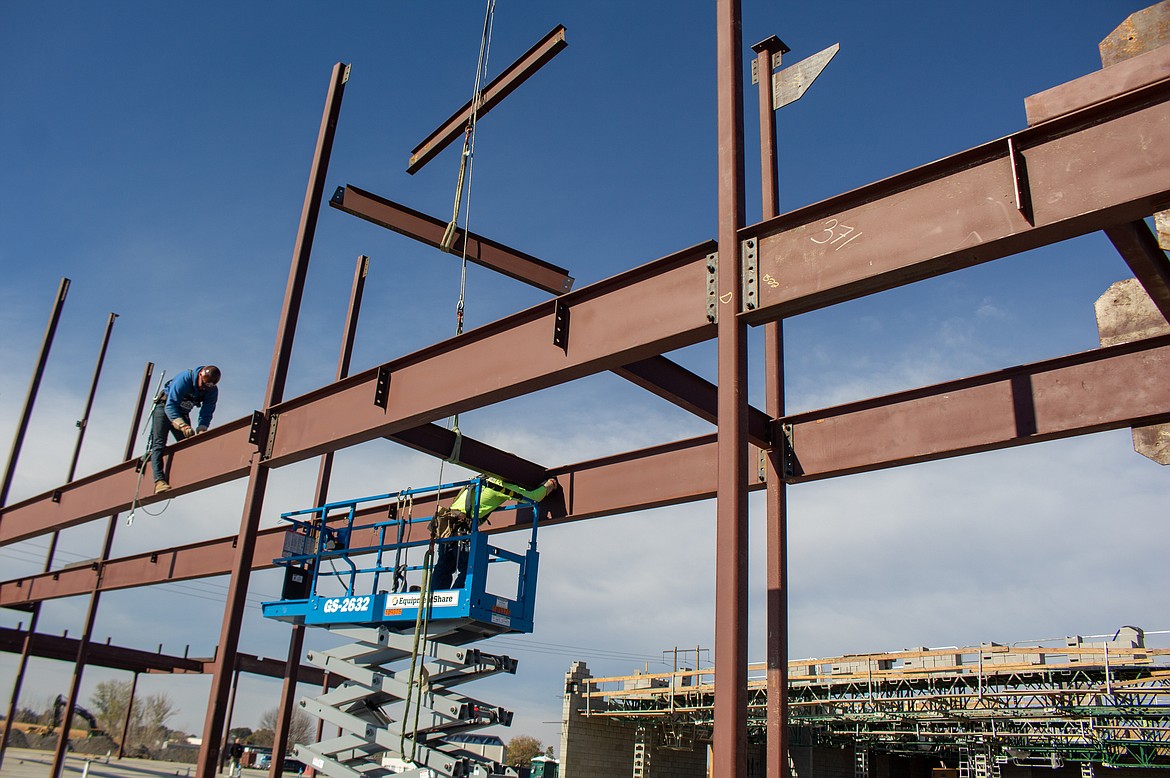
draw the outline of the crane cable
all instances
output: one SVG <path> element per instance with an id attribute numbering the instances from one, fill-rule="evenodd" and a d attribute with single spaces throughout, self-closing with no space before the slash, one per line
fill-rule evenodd
<path id="1" fill-rule="evenodd" d="M 454 244 L 460 207 L 465 186 L 467 194 L 464 206 L 464 239 L 462 243 L 459 294 L 456 307 L 456 336 L 463 334 L 467 273 L 467 258 L 468 242 L 466 238 L 470 224 L 471 197 L 473 177 L 475 138 L 479 109 L 482 103 L 482 91 L 490 57 L 491 40 L 494 26 L 494 12 L 496 0 L 487 0 L 471 103 L 471 112 L 464 135 L 464 144 L 461 156 L 452 216 L 440 243 L 440 248 L 449 253 Z M 444 463 L 448 461 L 454 463 L 458 461 L 462 439 L 457 412 L 449 421 L 448 426 L 455 434 L 455 441 L 450 455 L 440 463 L 439 480 L 441 484 Z"/>
<path id="2" fill-rule="evenodd" d="M 415 625 L 408 678 L 408 690 L 404 708 L 400 738 L 400 751 L 408 761 L 413 762 L 416 753 L 419 714 L 425 690 L 426 672 L 420 645 L 424 641 L 429 624 L 433 583 L 431 577 L 435 551 L 435 538 L 432 530 L 431 540 L 422 563 L 423 576 Z M 465 132 L 451 220 L 447 226 L 440 243 L 441 250 L 450 254 L 454 242 L 461 203 L 465 186 L 467 194 L 464 210 L 464 236 L 469 231 L 471 196 L 474 162 L 475 131 L 482 97 L 483 78 L 487 70 L 494 19 L 495 0 L 487 0 L 471 105 L 471 112 Z M 467 242 L 464 238 L 462 247 L 459 295 L 456 307 L 456 336 L 463 333 L 467 270 Z M 456 413 L 451 419 L 449 427 L 455 434 L 455 441 L 450 458 L 440 461 L 438 484 L 442 484 L 443 467 L 447 461 L 457 462 L 462 438 Z M 406 753 L 405 744 L 416 672 L 420 689 L 414 702 L 413 728 L 409 757 Z"/>

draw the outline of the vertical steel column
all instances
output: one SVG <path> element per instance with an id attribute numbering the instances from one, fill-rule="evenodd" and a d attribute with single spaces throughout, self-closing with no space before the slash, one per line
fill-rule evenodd
<path id="1" fill-rule="evenodd" d="M 230 668 L 234 666 L 255 546 L 255 534 L 260 520 L 268 473 L 258 451 L 252 459 L 224 617 L 215 664 L 197 769 L 197 778 L 212 778 L 215 772 L 221 746 L 220 739 L 225 717 L 225 707 L 230 687 Z M 328 165 L 349 66 L 338 62 L 333 68 L 289 274 L 284 303 L 279 323 L 263 410 L 266 417 L 283 398 L 289 362 Z"/>
<path id="2" fill-rule="evenodd" d="M 7 498 L 24 438 L 55 334 L 55 333 L 71 281 L 63 276 L 60 283 L 56 298 L 44 336 L 37 364 L 29 388 L 13 442 L 12 447 L 0 488 L 0 507 L 7 505 Z"/>
<path id="3" fill-rule="evenodd" d="M 231 728 L 231 724 L 234 714 L 234 705 L 237 692 L 240 673 L 238 665 L 238 654 L 237 661 L 232 673 L 232 683 L 227 708 L 224 725 L 223 740 L 226 742 L 230 736 Z M 221 774 L 227 760 L 222 750 L 218 763 L 218 769 Z"/>
<path id="4" fill-rule="evenodd" d="M 82 633 L 80 638 L 66 706 L 64 713 L 66 720 L 71 719 L 89 653 L 90 643 L 101 594 L 100 588 L 105 565 L 109 558 L 119 515 L 115 513 L 109 517 Z M 145 404 L 148 400 L 154 363 L 147 362 L 142 377 L 124 451 L 124 461 L 131 459 Z M 50 776 L 61 776 L 66 754 L 67 739 L 64 729 L 58 741 Z M 110 324 L 112 325 L 115 314 L 111 314 Z M 103 358 L 99 356 L 99 369 Z M 78 447 L 83 436 L 79 435 Z M 102 356 L 105 350 L 103 345 Z"/>
<path id="5" fill-rule="evenodd" d="M 786 485 L 783 480 L 784 442 L 774 438 L 767 458 L 766 473 L 767 492 L 766 498 L 767 578 L 766 609 L 767 635 L 766 656 L 767 678 L 767 743 L 765 776 L 789 778 L 788 755 L 787 557 L 786 502 Z M 776 154 L 777 149 L 773 97 L 773 58 L 787 49 L 777 37 L 773 36 L 752 47 L 757 54 L 760 139 L 762 218 L 766 220 L 778 214 L 778 180 Z M 783 319 L 765 325 L 765 359 L 766 411 L 771 420 L 784 415 Z"/>
<path id="6" fill-rule="evenodd" d="M 131 687 L 127 702 L 127 707 L 120 738 L 117 759 L 121 760 L 125 755 L 126 742 L 128 737 L 128 732 L 136 693 L 136 689 L 139 673 L 135 672 L 133 675 Z"/>
<path id="7" fill-rule="evenodd" d="M 77 422 L 78 436 L 69 468 L 66 483 L 70 483 L 74 478 L 81 448 L 87 427 L 90 414 L 113 326 L 118 314 L 111 312 L 109 316 L 95 367 L 91 385 L 82 416 Z"/>
<path id="8" fill-rule="evenodd" d="M 302 625 L 293 625 L 291 633 L 277 721 L 274 736 L 272 761 L 269 774 L 273 778 L 280 776 L 287 748 L 287 743 L 306 628 Z M 369 267 L 369 258 L 363 254 L 358 259 L 352 286 L 336 376 L 337 382 L 348 376 L 365 281 Z M 334 453 L 329 451 L 321 457 L 313 505 L 318 506 L 326 503 Z"/>
<path id="9" fill-rule="evenodd" d="M 46 329 L 37 363 L 28 391 L 0 488 L 0 509 L 7 504 L 7 498 L 38 391 L 70 284 L 70 279 L 62 277 Z M 37 602 L 32 606 L 28 631 L 24 637 L 17 673 L 15 677 L 8 710 L 0 740 L 0 765 L 2 765 L 10 735 L 31 650 L 31 644 L 38 624 L 41 603 Z M 44 572 L 50 572 L 59 534 L 55 532 L 51 537 L 44 566 Z"/>
<path id="10" fill-rule="evenodd" d="M 739 0 L 717 0 L 718 227 L 718 403 L 717 503 L 714 726 L 712 778 L 741 778 L 746 775 L 747 705 L 747 386 L 746 325 L 737 317 L 742 307 L 740 249 L 737 232 L 744 222 L 744 175 L 741 54 L 741 20 Z"/>

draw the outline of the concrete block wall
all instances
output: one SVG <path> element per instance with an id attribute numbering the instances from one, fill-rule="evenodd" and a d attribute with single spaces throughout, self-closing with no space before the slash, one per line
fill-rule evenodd
<path id="1" fill-rule="evenodd" d="M 575 662 L 566 675 L 566 691 L 562 722 L 562 734 L 560 746 L 561 763 L 560 778 L 612 778 L 632 775 L 636 727 L 616 720 L 583 716 L 576 712 L 584 706 L 583 693 L 588 690 L 587 680 L 592 677 L 584 662 Z M 707 748 L 705 743 L 696 743 L 694 750 L 675 750 L 652 747 L 650 751 L 650 766 L 649 775 L 653 778 L 705 778 L 707 771 Z"/>

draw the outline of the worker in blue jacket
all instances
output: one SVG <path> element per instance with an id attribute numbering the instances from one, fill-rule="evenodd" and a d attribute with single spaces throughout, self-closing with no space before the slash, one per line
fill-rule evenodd
<path id="1" fill-rule="evenodd" d="M 221 370 L 212 364 L 184 371 L 168 382 L 155 401 L 149 450 L 155 485 L 154 493 L 158 494 L 170 490 L 163 464 L 163 457 L 169 433 L 181 440 L 206 432 L 210 424 L 216 407 L 218 396 L 217 385 L 221 376 Z M 200 409 L 197 426 L 192 428 L 191 412 L 197 405 Z"/>

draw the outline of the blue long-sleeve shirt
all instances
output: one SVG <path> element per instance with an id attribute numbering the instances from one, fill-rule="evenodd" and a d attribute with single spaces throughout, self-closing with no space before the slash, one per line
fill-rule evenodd
<path id="1" fill-rule="evenodd" d="M 190 413 L 195 406 L 199 406 L 198 427 L 209 427 L 216 407 L 218 396 L 218 388 L 213 386 L 200 389 L 197 384 L 197 376 L 203 365 L 193 369 L 184 371 L 167 383 L 165 410 L 167 417 L 172 421 L 181 418 L 190 425 Z"/>

